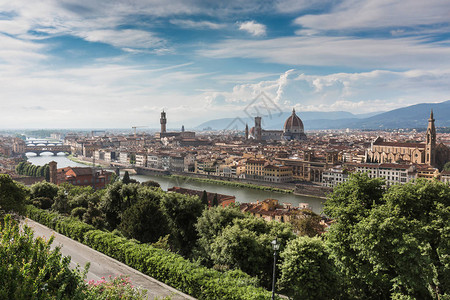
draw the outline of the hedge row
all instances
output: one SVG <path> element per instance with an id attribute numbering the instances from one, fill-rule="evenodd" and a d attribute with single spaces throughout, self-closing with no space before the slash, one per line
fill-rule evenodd
<path id="1" fill-rule="evenodd" d="M 191 180 L 208 183 L 231 186 L 236 187 L 241 187 L 259 190 L 267 191 L 271 191 L 281 193 L 293 193 L 293 190 L 277 188 L 275 187 L 266 186 L 254 184 L 238 182 L 234 181 L 228 181 L 216 179 L 202 178 L 193 177 L 178 175 L 167 175 L 165 176 L 186 180 Z"/>
<path id="2" fill-rule="evenodd" d="M 153 247 L 147 244 L 143 244 L 117 236 L 111 233 L 98 230 L 91 226 L 74 218 L 63 216 L 57 213 L 43 210 L 30 205 L 27 207 L 28 217 L 88 246 L 120 261 L 139 271 L 148 275 L 198 299 L 270 299 L 271 293 L 255 285 L 255 279 L 240 271 L 221 272 L 204 267 L 185 259 L 177 254 Z"/>

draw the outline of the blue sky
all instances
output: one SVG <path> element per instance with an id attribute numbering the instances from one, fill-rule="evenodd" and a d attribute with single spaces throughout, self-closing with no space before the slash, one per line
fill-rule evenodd
<path id="1" fill-rule="evenodd" d="M 0 128 L 129 128 L 137 126 L 159 127 L 159 111 L 167 110 L 168 128 L 191 127 L 214 118 L 243 116 L 245 108 L 262 93 L 268 96 L 278 108 L 289 112 L 294 106 L 300 117 L 302 111 L 349 111 L 355 114 L 388 110 L 422 102 L 440 102 L 450 99 L 450 2 L 446 0 L 370 0 L 364 1 L 350 0 L 202 1 L 188 0 L 110 1 L 98 0 L 46 0 L 34 1 L 17 0 L 0 2 Z"/>

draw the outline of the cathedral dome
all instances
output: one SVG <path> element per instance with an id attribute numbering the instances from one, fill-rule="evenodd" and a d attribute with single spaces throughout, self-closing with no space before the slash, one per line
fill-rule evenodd
<path id="1" fill-rule="evenodd" d="M 290 115 L 285 122 L 284 127 L 284 133 L 302 133 L 304 132 L 304 128 L 302 120 L 296 115 L 295 110 L 296 109 L 293 109 L 291 117 Z"/>

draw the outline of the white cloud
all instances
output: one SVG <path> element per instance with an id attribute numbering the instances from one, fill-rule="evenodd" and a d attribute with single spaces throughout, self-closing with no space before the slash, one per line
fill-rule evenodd
<path id="1" fill-rule="evenodd" d="M 171 23 L 178 26 L 186 28 L 207 29 L 221 29 L 225 27 L 225 24 L 221 24 L 208 21 L 197 21 L 189 20 L 173 19 L 169 21 Z"/>
<path id="2" fill-rule="evenodd" d="M 140 30 L 126 29 L 128 30 L 100 30 L 84 31 L 76 34 L 88 41 L 95 42 L 100 42 L 110 44 L 114 46 L 119 48 L 123 47 L 138 48 L 155 48 L 163 46 L 165 42 L 164 40 L 160 38 L 149 32 Z"/>
<path id="3" fill-rule="evenodd" d="M 296 12 L 313 9 L 320 9 L 334 2 L 332 1 L 334 0 L 317 0 L 313 1 L 309 0 L 278 0 L 276 1 L 275 2 L 275 6 L 277 10 L 283 13 L 291 13 Z"/>
<path id="4" fill-rule="evenodd" d="M 189 62 L 183 64 L 168 66 L 160 66 L 101 64 L 75 68 L 53 69 L 34 66 L 28 69 L 16 68 L 13 63 L 0 67 L 0 91 L 2 98 L 0 105 L 2 116 L 0 123 L 0 128 L 34 127 L 49 128 L 124 127 L 130 127 L 138 123 L 157 128 L 159 117 L 159 108 L 152 112 L 152 108 L 164 106 L 172 111 L 171 121 L 174 126 L 180 122 L 198 117 L 199 112 L 206 115 L 204 99 L 198 93 L 191 95 L 179 89 L 179 85 L 193 86 L 195 82 L 210 74 L 192 72 L 183 69 L 193 64 Z M 36 113 L 37 106 L 41 110 Z M 178 109 L 183 106 L 183 110 Z"/>
<path id="5" fill-rule="evenodd" d="M 337 66 L 361 68 L 401 68 L 406 69 L 442 67 L 450 67 L 450 47 L 442 43 L 426 43 L 422 40 L 417 38 L 405 38 L 389 39 L 313 36 L 311 37 L 285 37 L 261 40 L 245 40 L 229 39 L 216 43 L 205 49 L 197 50 L 200 55 L 215 58 L 256 58 L 268 62 L 289 65 L 330 66 Z"/>
<path id="6" fill-rule="evenodd" d="M 249 33 L 254 36 L 262 36 L 266 35 L 266 26 L 263 24 L 257 23 L 254 21 L 248 21 L 246 22 L 238 23 L 239 25 L 239 30 L 247 31 Z"/>
<path id="7" fill-rule="evenodd" d="M 13 11 L 12 16 L 7 20 L 2 20 L 0 31 L 18 38 L 29 40 L 40 39 L 51 36 L 66 35 L 77 36 L 92 42 L 100 42 L 109 44 L 119 48 L 126 48 L 131 51 L 135 48 L 165 48 L 165 40 L 148 30 L 128 29 L 116 29 L 121 26 L 128 23 L 128 18 L 136 12 L 133 3 L 124 4 L 119 2 L 114 3 L 102 1 L 92 1 L 88 3 L 68 2 L 57 2 L 50 0 L 45 0 L 37 2 L 19 1 L 0 4 L 0 11 Z M 34 34 L 29 32 L 39 33 Z"/>
<path id="8" fill-rule="evenodd" d="M 448 0 L 435 0 L 423 1 L 417 0 L 413 1 L 393 0 L 345 0 L 340 2 L 328 13 L 304 15 L 297 18 L 295 22 L 303 27 L 321 30 L 357 30 L 374 28 L 393 27 L 404 27 L 425 25 L 442 24 L 449 24 L 450 6 Z"/>
<path id="9" fill-rule="evenodd" d="M 362 113 L 393 109 L 409 105 L 426 102 L 438 102 L 447 100 L 450 89 L 447 83 L 450 79 L 450 68 L 446 69 L 425 70 L 415 70 L 400 72 L 377 70 L 369 72 L 353 73 L 335 73 L 327 75 L 307 75 L 294 70 L 287 71 L 275 79 L 262 81 L 256 83 L 235 85 L 229 92 L 209 91 L 204 93 L 210 104 L 218 106 L 219 102 L 234 106 L 236 111 L 243 110 L 262 92 L 266 93 L 282 111 L 289 111 L 293 106 L 300 111 L 336 111 L 343 110 L 355 113 Z"/>
<path id="10" fill-rule="evenodd" d="M 44 46 L 27 41 L 20 40 L 0 33 L 0 65 L 5 63 L 12 64 L 17 64 L 17 67 L 22 68 L 27 67 L 31 63 L 39 61 L 44 60 L 47 56 L 43 54 Z"/>
<path id="11" fill-rule="evenodd" d="M 223 83 L 241 83 L 251 82 L 265 78 L 277 76 L 279 74 L 275 73 L 253 72 L 246 72 L 248 73 L 238 74 L 234 74 L 220 75 L 214 76 L 214 80 Z"/>

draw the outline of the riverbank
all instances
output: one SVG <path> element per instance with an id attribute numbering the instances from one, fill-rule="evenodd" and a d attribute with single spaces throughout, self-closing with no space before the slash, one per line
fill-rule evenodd
<path id="1" fill-rule="evenodd" d="M 201 182 L 210 183 L 229 186 L 238 187 L 242 187 L 266 191 L 271 191 L 281 193 L 293 193 L 293 190 L 288 189 L 284 189 L 273 187 L 267 186 L 248 183 L 245 183 L 233 181 L 228 181 L 216 179 L 203 178 L 199 178 L 191 176 L 175 175 L 161 175 L 165 177 L 186 180 L 192 180 Z"/>
<path id="2" fill-rule="evenodd" d="M 92 166 L 93 163 L 92 160 L 83 160 L 80 158 L 76 157 L 71 154 L 67 156 L 68 159 L 74 162 L 85 165 Z M 96 164 L 96 167 L 101 167 L 105 168 L 106 167 L 110 167 L 105 165 L 100 164 Z"/>
<path id="3" fill-rule="evenodd" d="M 196 181 L 202 183 L 209 183 L 219 185 L 234 187 L 241 187 L 256 190 L 280 193 L 285 194 L 292 194 L 300 196 L 321 198 L 321 200 L 325 200 L 328 194 L 333 190 L 309 183 L 294 184 L 296 183 L 282 183 L 264 182 L 248 179 L 223 177 L 214 175 L 180 172 L 133 166 L 138 175 L 145 175 L 156 176 L 175 179 L 179 181 Z M 69 154 L 68 158 L 75 162 L 92 166 L 92 159 L 83 157 L 75 157 Z M 109 169 L 111 168 L 111 163 L 96 160 L 97 166 Z"/>

